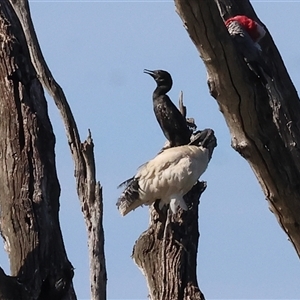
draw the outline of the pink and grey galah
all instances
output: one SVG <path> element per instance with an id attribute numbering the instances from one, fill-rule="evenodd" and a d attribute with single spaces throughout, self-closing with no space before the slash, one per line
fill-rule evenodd
<path id="1" fill-rule="evenodd" d="M 267 83 L 266 76 L 272 77 L 270 70 L 262 56 L 262 51 L 261 47 L 259 43 L 261 39 L 265 36 L 266 32 L 265 28 L 257 22 L 243 15 L 237 15 L 226 20 L 225 24 L 231 37 L 232 37 L 239 51 L 242 55 L 250 70 L 254 72 L 257 77 L 265 84 Z"/>

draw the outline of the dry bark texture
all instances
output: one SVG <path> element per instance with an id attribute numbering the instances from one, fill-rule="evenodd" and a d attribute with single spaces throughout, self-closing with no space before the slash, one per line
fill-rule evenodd
<path id="1" fill-rule="evenodd" d="M 225 18 L 238 14 L 244 14 L 255 20 L 259 20 L 248 0 L 215 0 L 175 0 L 176 9 L 207 68 L 209 89 L 212 95 L 217 101 L 230 130 L 232 141 L 232 147 L 242 155 L 250 164 L 265 194 L 271 210 L 276 216 L 279 223 L 300 255 L 300 154 L 299 150 L 300 140 L 299 124 L 300 104 L 298 96 L 270 34 L 268 33 L 261 43 L 264 57 L 272 73 L 272 79 L 269 78 L 266 86 L 249 70 L 232 41 L 225 27 L 221 15 Z"/>
<path id="2" fill-rule="evenodd" d="M 77 185 L 77 189 L 88 233 L 88 242 L 90 265 L 91 297 L 93 299 L 106 300 L 106 287 L 107 279 L 104 248 L 103 211 L 102 190 L 100 183 L 96 181 L 95 170 L 95 163 L 93 149 L 93 144 L 90 132 L 86 141 L 81 143 L 76 123 L 66 98 L 62 89 L 53 77 L 43 57 L 34 29 L 31 18 L 27 0 L 10 0 L 21 22 L 29 48 L 32 61 L 41 82 L 53 98 L 61 114 L 64 123 L 68 141 L 75 165 L 75 176 Z"/>
<path id="3" fill-rule="evenodd" d="M 107 278 L 104 249 L 103 210 L 102 188 L 99 182 L 96 181 L 96 170 L 94 156 L 94 147 L 90 131 L 86 140 L 82 144 L 75 120 L 63 91 L 52 75 L 43 57 L 31 19 L 30 12 L 27 0 L 10 0 L 22 25 L 29 48 L 31 59 L 36 70 L 39 79 L 49 94 L 53 97 L 54 101 L 60 112 L 64 124 L 68 142 L 75 166 L 75 175 L 77 186 L 77 190 L 88 234 L 88 243 L 90 266 L 91 298 L 94 300 L 106 300 L 106 290 Z"/>
<path id="4" fill-rule="evenodd" d="M 42 88 L 30 60 L 30 56 L 20 24 L 8 1 L 0 1 L 0 98 L 0 179 L 1 234 L 5 242 L 5 246 L 10 258 L 12 276 L 6 276 L 1 268 L 0 275 L 0 295 L 2 299 L 72 299 L 74 294 L 72 286 L 73 268 L 66 255 L 58 219 L 60 188 L 56 173 L 54 149 L 55 139 L 47 111 L 47 106 Z"/>
<path id="5" fill-rule="evenodd" d="M 62 286 L 63 292 L 70 290 L 63 299 L 76 299 L 71 280 L 73 276 L 73 269 L 66 257 L 59 226 L 58 217 L 60 187 L 56 176 L 54 152 L 54 144 L 55 140 L 47 113 L 47 108 L 41 84 L 45 87 L 53 98 L 60 111 L 65 127 L 69 145 L 75 164 L 75 173 L 78 194 L 80 199 L 88 233 L 88 242 L 90 261 L 90 270 L 92 299 L 106 300 L 106 271 L 104 251 L 104 236 L 102 222 L 103 211 L 102 188 L 95 178 L 95 165 L 92 140 L 90 132 L 86 141 L 81 144 L 76 123 L 62 89 L 54 79 L 42 55 L 32 23 L 27 0 L 2 0 L 0 8 L 0 12 L 3 19 L 1 38 L 2 48 L 6 50 L 2 54 L 1 77 L 1 93 L 6 101 L 1 107 L 1 120 L 5 120 L 1 125 L 1 156 L 3 167 L 3 171 L 7 176 L 7 182 L 3 181 L 0 186 L 1 192 L 10 193 L 5 199 L 18 199 L 19 195 L 12 196 L 18 192 L 22 196 L 20 201 L 13 205 L 8 202 L 0 202 L 2 212 L 6 212 L 2 207 L 6 205 L 11 214 L 3 213 L 4 222 L 11 222 L 14 230 L 6 226 L 1 226 L 10 254 L 13 275 L 18 275 L 18 279 L 0 273 L 0 299 L 26 299 L 29 292 L 29 299 L 61 299 L 61 296 L 53 295 L 52 290 L 54 285 L 56 290 Z M 5 282 L 16 282 L 25 297 L 6 297 L 7 289 Z M 23 229 L 21 233 L 15 236 L 14 231 L 19 227 Z M 11 251 L 12 244 L 16 249 L 17 255 Z M 23 162 L 21 153 L 29 162 Z M 26 259 L 24 267 L 24 261 L 28 251 L 30 254 Z M 16 179 L 8 177 L 17 174 Z M 7 141 L 14 142 L 13 147 Z M 59 280 L 65 277 L 70 280 Z M 15 293 L 15 289 L 11 289 L 11 293 Z M 3 293 L 1 289 L 1 281 L 3 288 Z M 34 201 L 34 206 L 29 201 Z"/>
<path id="6" fill-rule="evenodd" d="M 147 281 L 149 292 L 149 298 L 152 300 L 162 300 L 166 299 L 173 300 L 179 300 L 184 299 L 197 300 L 204 299 L 204 296 L 198 287 L 196 272 L 196 262 L 199 236 L 198 223 L 198 209 L 200 196 L 206 187 L 206 182 L 198 182 L 184 198 L 189 208 L 188 212 L 180 210 L 177 214 L 173 215 L 165 211 L 161 212 L 159 215 L 154 207 L 150 207 L 150 227 L 139 237 L 134 247 L 132 257 L 145 276 Z"/>

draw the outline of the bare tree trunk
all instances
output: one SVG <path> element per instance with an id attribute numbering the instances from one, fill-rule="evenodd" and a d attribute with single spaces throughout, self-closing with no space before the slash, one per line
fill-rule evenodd
<path id="1" fill-rule="evenodd" d="M 268 85 L 263 85 L 248 68 L 235 47 L 227 31 L 221 16 L 225 18 L 238 14 L 244 14 L 253 19 L 258 20 L 248 0 L 201 0 L 174 0 L 177 10 L 191 38 L 198 50 L 207 68 L 209 89 L 213 97 L 215 97 L 224 116 L 231 133 L 232 147 L 242 155 L 250 164 L 265 194 L 271 210 L 277 218 L 279 223 L 288 236 L 295 248 L 299 257 L 300 254 L 300 153 L 299 149 L 300 141 L 299 123 L 300 105 L 298 96 L 276 47 L 269 33 L 261 42 L 264 57 L 272 73 L 272 79 L 268 80 Z"/>
<path id="2" fill-rule="evenodd" d="M 0 179 L 1 231 L 10 260 L 12 277 L 6 276 L 1 269 L 0 276 L 0 294 L 2 299 L 76 299 L 72 286 L 73 268 L 67 257 L 62 238 L 58 217 L 60 188 L 56 174 L 54 148 L 55 139 L 47 111 L 47 106 L 42 88 L 32 64 L 24 35 L 18 19 L 8 1 L 0 1 L 0 41 L 1 45 L 0 58 L 0 135 L 1 139 L 0 148 Z"/>
<path id="3" fill-rule="evenodd" d="M 196 300 L 205 299 L 198 286 L 196 274 L 196 262 L 199 236 L 198 225 L 198 209 L 200 196 L 206 187 L 206 182 L 198 182 L 184 198 L 190 209 L 187 211 L 181 211 L 175 215 L 170 214 L 165 212 L 159 215 L 153 207 L 150 210 L 150 224 L 148 229 L 138 239 L 134 247 L 132 257 L 146 278 L 149 290 L 149 296 L 151 300 L 162 300 L 167 299 L 172 300 L 191 299 Z"/>
<path id="4" fill-rule="evenodd" d="M 43 57 L 34 29 L 27 0 L 10 0 L 19 19 L 23 28 L 27 43 L 30 47 L 29 50 L 31 58 L 39 79 L 45 88 L 53 98 L 59 110 L 63 120 L 70 149 L 75 165 L 75 176 L 77 184 L 77 191 L 80 201 L 83 214 L 85 221 L 88 234 L 88 242 L 90 266 L 91 298 L 94 300 L 106 300 L 106 290 L 107 278 L 104 248 L 103 209 L 102 188 L 99 182 L 96 181 L 96 169 L 93 149 L 94 147 L 90 131 L 87 139 L 82 144 L 75 120 L 63 91 L 52 75 Z"/>
<path id="5" fill-rule="evenodd" d="M 54 79 L 43 58 L 35 33 L 31 19 L 27 0 L 12 1 L 5 0 L 0 3 L 1 23 L 1 46 L 6 51 L 1 51 L 1 121 L 0 134 L 2 138 L 1 149 L 1 176 L 7 178 L 0 183 L 1 196 L 1 231 L 10 255 L 11 267 L 13 276 L 7 276 L 0 268 L 0 299 L 77 299 L 72 286 L 73 268 L 66 256 L 58 220 L 59 200 L 60 189 L 56 174 L 54 150 L 55 139 L 49 119 L 41 82 L 53 97 L 61 113 L 65 126 L 68 140 L 75 164 L 75 175 L 77 182 L 77 190 L 80 198 L 88 232 L 88 242 L 90 258 L 92 299 L 106 300 L 106 271 L 104 251 L 104 235 L 102 223 L 103 209 L 102 188 L 95 178 L 95 165 L 91 133 L 85 142 L 81 144 L 75 120 L 62 90 Z"/>

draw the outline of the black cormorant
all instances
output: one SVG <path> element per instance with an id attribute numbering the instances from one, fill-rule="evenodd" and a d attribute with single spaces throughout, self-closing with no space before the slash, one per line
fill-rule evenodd
<path id="1" fill-rule="evenodd" d="M 170 143 L 170 147 L 185 145 L 187 145 L 190 141 L 191 132 L 187 125 L 186 119 L 177 108 L 166 94 L 172 87 L 172 80 L 171 76 L 167 71 L 161 70 L 156 70 L 152 71 L 145 69 L 144 73 L 148 74 L 153 77 L 157 84 L 157 86 L 153 93 L 153 107 L 155 115 L 160 126 L 165 136 Z"/>

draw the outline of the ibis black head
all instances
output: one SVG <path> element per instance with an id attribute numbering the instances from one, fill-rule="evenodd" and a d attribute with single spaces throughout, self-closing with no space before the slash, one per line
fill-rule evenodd
<path id="1" fill-rule="evenodd" d="M 155 70 L 151 71 L 151 70 L 144 69 L 144 73 L 148 74 L 153 77 L 156 82 L 158 86 L 164 86 L 169 88 L 167 89 L 171 89 L 172 85 L 172 78 L 170 74 L 166 71 L 162 70 Z"/>
<path id="2" fill-rule="evenodd" d="M 210 154 L 209 155 L 211 158 L 214 149 L 217 145 L 217 140 L 212 129 L 203 129 L 205 130 L 195 132 L 192 137 L 191 140 L 190 145 L 192 145 L 201 146 L 208 149 Z"/>

